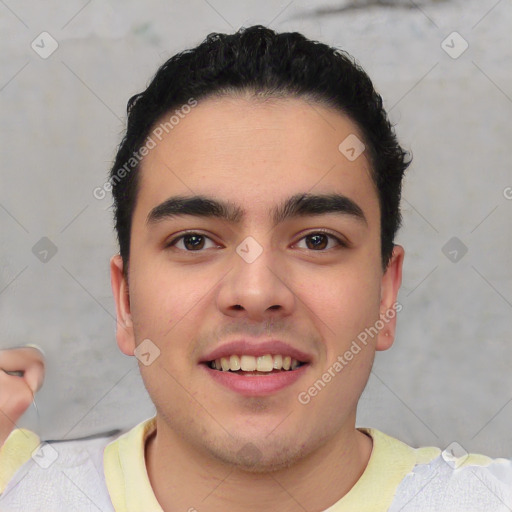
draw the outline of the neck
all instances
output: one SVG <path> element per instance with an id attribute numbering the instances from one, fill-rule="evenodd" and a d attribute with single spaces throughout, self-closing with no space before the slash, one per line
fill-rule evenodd
<path id="1" fill-rule="evenodd" d="M 290 512 L 298 510 L 319 511 L 325 510 L 346 495 L 363 473 L 368 463 L 372 449 L 371 437 L 355 429 L 355 418 L 349 427 L 340 431 L 314 452 L 288 468 L 266 473 L 251 473 L 229 465 L 206 455 L 194 447 L 184 443 L 182 438 L 166 427 L 164 421 L 157 416 L 156 431 L 146 442 L 145 454 L 147 471 L 155 495 L 164 511 L 169 512 L 188 510 L 192 511 L 217 512 L 228 510 L 235 512 L 255 512 L 263 510 L 271 512 Z"/>

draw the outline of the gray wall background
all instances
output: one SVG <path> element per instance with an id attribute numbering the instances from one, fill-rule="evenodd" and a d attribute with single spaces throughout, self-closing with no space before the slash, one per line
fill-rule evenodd
<path id="1" fill-rule="evenodd" d="M 403 145 L 412 150 L 415 158 L 406 178 L 403 202 L 404 225 L 397 240 L 406 247 L 404 280 L 399 299 L 403 305 L 394 348 L 377 355 L 374 371 L 360 403 L 358 424 L 380 429 L 413 445 L 436 445 L 443 448 L 456 440 L 466 451 L 512 457 L 512 227 L 512 178 L 510 145 L 512 132 L 512 4 L 508 1 L 401 1 L 390 7 L 317 0 L 268 1 L 200 0 L 169 2 L 158 0 L 39 2 L 6 0 L 0 3 L 0 107 L 2 114 L 0 184 L 0 347 L 37 343 L 45 349 L 49 365 L 46 382 L 37 399 L 39 414 L 31 407 L 20 424 L 37 430 L 44 438 L 75 437 L 115 427 L 127 428 L 153 414 L 152 405 L 142 385 L 135 360 L 122 355 L 115 344 L 115 316 L 107 262 L 116 249 L 110 197 L 97 201 L 91 191 L 103 183 L 123 130 L 126 100 L 144 87 L 159 65 L 174 53 L 199 43 L 211 31 L 230 32 L 260 22 L 280 31 L 296 30 L 351 52 L 367 70 L 384 99 Z M 38 36 L 45 30 L 59 43 L 55 53 L 44 59 L 30 46 L 33 40 L 42 54 L 51 50 L 49 36 Z M 49 251 L 46 262 L 37 257 L 40 243 Z M 455 59 L 464 44 L 454 30 L 469 44 L 467 50 Z"/>

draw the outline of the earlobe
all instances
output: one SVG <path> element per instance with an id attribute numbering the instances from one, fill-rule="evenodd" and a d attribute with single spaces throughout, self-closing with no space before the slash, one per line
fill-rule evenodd
<path id="1" fill-rule="evenodd" d="M 112 290 L 116 306 L 117 325 L 116 332 L 117 343 L 121 351 L 127 355 L 134 355 L 135 345 L 135 340 L 131 315 L 129 291 L 127 279 L 124 273 L 123 261 L 120 255 L 118 254 L 112 257 L 110 261 L 111 281 Z"/>
<path id="2" fill-rule="evenodd" d="M 380 319 L 383 325 L 378 334 L 376 346 L 376 350 L 386 350 L 390 348 L 394 342 L 396 327 L 396 317 L 398 313 L 402 308 L 401 304 L 397 301 L 399 289 L 402 281 L 402 270 L 404 255 L 404 250 L 402 246 L 394 245 L 392 256 L 387 268 L 383 275 L 381 285 Z"/>

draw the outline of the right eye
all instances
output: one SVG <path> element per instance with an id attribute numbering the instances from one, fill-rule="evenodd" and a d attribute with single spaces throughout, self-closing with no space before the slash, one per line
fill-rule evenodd
<path id="1" fill-rule="evenodd" d="M 217 246 L 211 239 L 211 238 L 203 234 L 196 232 L 187 232 L 171 239 L 166 245 L 166 248 L 173 247 L 183 250 L 187 252 L 201 252 L 201 249 L 204 249 L 205 241 L 208 240 L 214 244 L 214 247 Z M 178 244 L 183 242 L 182 246 L 178 248 Z M 190 246 L 192 249 L 189 250 Z"/>

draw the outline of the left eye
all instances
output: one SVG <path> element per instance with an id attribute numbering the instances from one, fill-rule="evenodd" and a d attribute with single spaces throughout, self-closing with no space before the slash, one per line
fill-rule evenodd
<path id="1" fill-rule="evenodd" d="M 176 246 L 178 245 L 178 243 L 183 241 L 183 247 L 178 248 L 191 252 L 196 251 L 196 253 L 198 249 L 204 249 L 205 241 L 208 240 L 212 242 L 212 246 L 216 246 L 210 238 L 205 235 L 198 233 L 188 233 L 177 237 L 170 241 L 167 245 L 167 247 Z M 189 251 L 187 246 L 194 248 L 190 251 Z"/>
<path id="2" fill-rule="evenodd" d="M 345 243 L 337 237 L 329 233 L 323 232 L 314 232 L 306 235 L 299 241 L 305 240 L 306 242 L 307 249 L 312 249 L 316 251 L 321 250 L 321 251 L 327 249 L 326 244 L 328 245 L 328 239 L 334 240 L 338 246 L 346 247 Z M 306 240 L 311 240 L 312 243 L 308 244 Z"/>

